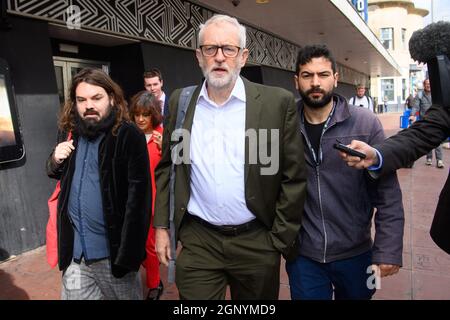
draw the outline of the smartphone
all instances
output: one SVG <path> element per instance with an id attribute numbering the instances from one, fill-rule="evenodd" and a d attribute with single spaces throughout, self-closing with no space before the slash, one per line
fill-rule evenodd
<path id="1" fill-rule="evenodd" d="M 20 129 L 15 97 L 12 84 L 11 82 L 10 71 L 8 64 L 4 59 L 0 59 L 0 164 L 11 162 L 18 161 L 24 158 L 25 154 L 22 137 Z"/>
<path id="2" fill-rule="evenodd" d="M 337 141 L 333 146 L 334 148 L 339 150 L 350 155 L 360 157 L 361 159 L 365 159 L 366 157 L 366 155 L 353 149 L 348 147 L 337 140 Z"/>

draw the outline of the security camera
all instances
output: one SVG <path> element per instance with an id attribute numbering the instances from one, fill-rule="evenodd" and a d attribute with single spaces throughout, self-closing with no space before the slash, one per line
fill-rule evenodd
<path id="1" fill-rule="evenodd" d="M 236 7 L 240 4 L 240 0 L 233 0 L 231 1 L 234 6 Z"/>

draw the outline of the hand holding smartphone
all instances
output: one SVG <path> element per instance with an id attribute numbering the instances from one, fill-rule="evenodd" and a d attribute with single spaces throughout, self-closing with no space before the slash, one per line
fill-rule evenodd
<path id="1" fill-rule="evenodd" d="M 362 158 L 360 159 L 365 159 L 366 157 L 366 155 L 365 154 L 348 147 L 340 142 L 340 141 L 336 139 L 337 142 L 333 145 L 334 148 L 348 154 L 352 156 L 356 156 Z"/>

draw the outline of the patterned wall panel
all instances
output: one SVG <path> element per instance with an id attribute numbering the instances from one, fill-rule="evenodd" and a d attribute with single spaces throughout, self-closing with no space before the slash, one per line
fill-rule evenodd
<path id="1" fill-rule="evenodd" d="M 72 21 L 72 11 L 67 12 L 70 6 L 76 6 L 80 9 L 81 23 L 81 28 L 116 34 L 126 37 L 130 37 L 193 49 L 197 47 L 196 31 L 202 23 L 212 16 L 215 12 L 184 0 L 47 0 L 7 0 L 9 11 L 16 14 L 32 16 L 62 24 L 66 24 L 68 20 Z M 247 26 L 247 46 L 250 52 L 249 62 L 260 65 L 264 65 L 295 71 L 296 53 L 300 47 L 250 26 Z M 340 82 L 352 83 L 367 82 L 367 76 L 339 64 Z"/>
<path id="2" fill-rule="evenodd" d="M 72 11 L 66 12 L 70 6 L 78 6 L 80 10 L 82 28 L 111 33 L 193 49 L 197 47 L 196 31 L 201 24 L 215 13 L 207 9 L 183 0 L 100 0 L 96 1 L 82 0 L 8 0 L 8 7 L 10 12 L 23 15 L 29 15 L 39 18 L 59 23 L 65 23 L 73 20 Z M 248 47 L 251 53 L 249 61 L 253 63 L 271 66 L 290 70 L 294 69 L 296 54 L 298 47 L 274 36 L 251 27 L 247 27 L 248 39 Z"/>

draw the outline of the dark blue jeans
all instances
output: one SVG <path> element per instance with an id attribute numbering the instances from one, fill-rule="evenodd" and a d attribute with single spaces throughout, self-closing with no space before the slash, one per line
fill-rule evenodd
<path id="1" fill-rule="evenodd" d="M 294 300 L 332 300 L 334 291 L 334 296 L 335 300 L 352 299 L 369 300 L 375 292 L 373 277 L 371 272 L 368 273 L 368 269 L 371 264 L 371 250 L 360 255 L 350 258 L 328 263 L 320 263 L 312 260 L 304 256 L 300 256 L 295 260 L 286 264 L 286 268 L 289 278 L 291 297 Z"/>

